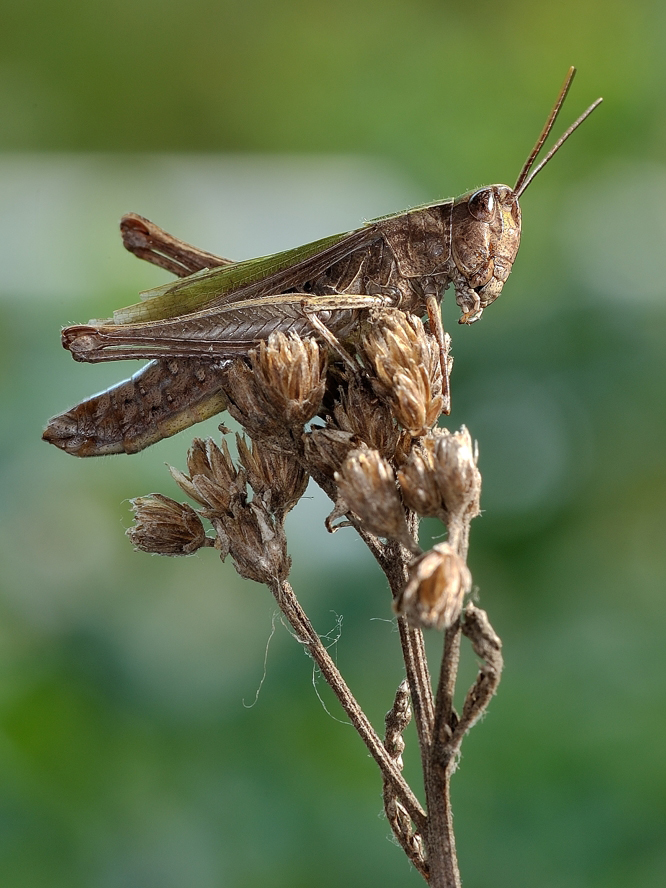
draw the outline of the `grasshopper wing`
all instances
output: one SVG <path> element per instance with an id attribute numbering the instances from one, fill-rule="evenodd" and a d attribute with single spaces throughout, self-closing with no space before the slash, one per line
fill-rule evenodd
<path id="1" fill-rule="evenodd" d="M 373 242 L 380 236 L 375 226 L 368 226 L 347 234 L 338 235 L 281 253 L 198 273 L 147 293 L 145 301 L 115 313 L 112 321 L 97 321 L 63 329 L 63 343 L 76 360 L 92 362 L 150 357 L 230 357 L 243 353 L 260 339 L 266 338 L 273 330 L 291 330 L 307 324 L 300 306 L 303 298 L 292 292 L 350 253 Z"/>
<path id="2" fill-rule="evenodd" d="M 335 235 L 283 252 L 202 271 L 142 294 L 142 302 L 114 312 L 114 324 L 126 324 L 168 319 L 242 300 L 285 292 L 320 273 L 332 264 L 359 247 L 371 242 L 377 237 L 376 226 L 368 226 L 351 232 Z"/>

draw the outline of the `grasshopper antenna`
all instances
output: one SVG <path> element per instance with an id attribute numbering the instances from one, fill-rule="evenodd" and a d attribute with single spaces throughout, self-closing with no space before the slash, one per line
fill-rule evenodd
<path id="1" fill-rule="evenodd" d="M 569 70 L 554 106 L 534 147 L 520 173 L 514 189 L 516 197 L 520 196 L 526 189 L 531 182 L 572 134 L 595 109 L 602 102 L 602 98 L 597 99 L 562 135 L 539 164 L 529 173 L 555 122 L 568 93 L 576 71 L 573 65 Z"/>

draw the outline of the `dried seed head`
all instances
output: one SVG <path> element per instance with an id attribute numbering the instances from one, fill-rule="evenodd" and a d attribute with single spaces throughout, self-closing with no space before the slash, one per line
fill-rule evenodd
<path id="1" fill-rule="evenodd" d="M 289 453 L 270 449 L 263 445 L 251 440 L 251 449 L 244 438 L 236 435 L 239 459 L 246 471 L 248 483 L 267 509 L 281 519 L 294 507 L 305 491 L 309 477 L 299 462 Z"/>
<path id="2" fill-rule="evenodd" d="M 225 393 L 228 403 L 228 411 L 248 433 L 254 440 L 278 440 L 283 442 L 289 438 L 283 419 L 276 418 L 273 406 L 258 381 L 254 371 L 243 359 L 235 359 L 228 369 Z"/>
<path id="3" fill-rule="evenodd" d="M 254 501 L 237 507 L 233 517 L 226 515 L 212 521 L 217 534 L 216 547 L 220 550 L 222 561 L 230 553 L 237 572 L 242 576 L 257 582 L 270 585 L 274 581 L 287 579 L 292 561 L 287 554 L 286 538 L 282 522 L 274 520 L 262 504 Z"/>
<path id="4" fill-rule="evenodd" d="M 348 384 L 340 387 L 339 398 L 333 410 L 335 423 L 340 430 L 350 433 L 369 447 L 377 450 L 383 457 L 390 458 L 394 456 L 400 435 L 400 431 L 396 425 L 392 414 L 385 403 L 374 395 L 358 381 L 351 379 Z"/>
<path id="5" fill-rule="evenodd" d="M 452 434 L 445 429 L 437 429 L 425 439 L 425 446 L 432 456 L 435 478 L 444 506 L 449 515 L 469 520 L 479 514 L 481 476 L 477 466 L 478 452 L 466 427 L 462 426 L 460 430 Z"/>
<path id="6" fill-rule="evenodd" d="M 433 456 L 431 450 L 423 446 L 414 446 L 397 474 L 405 505 L 425 517 L 445 517 L 441 495 L 435 479 Z"/>
<path id="7" fill-rule="evenodd" d="M 434 429 L 423 438 L 420 446 L 413 447 L 407 459 L 397 472 L 405 504 L 422 516 L 436 516 L 449 525 L 453 522 L 468 522 L 479 513 L 481 477 L 477 467 L 477 453 L 468 430 L 464 426 L 454 434 L 445 429 Z"/>
<path id="8" fill-rule="evenodd" d="M 130 501 L 135 514 L 135 524 L 125 532 L 136 549 L 151 553 L 174 556 L 191 554 L 203 546 L 208 544 L 203 525 L 197 513 L 187 504 L 180 504 L 173 500 L 160 494 L 153 494 L 148 496 L 138 497 Z"/>
<path id="9" fill-rule="evenodd" d="M 335 473 L 339 494 L 345 505 L 359 517 L 367 530 L 377 535 L 398 540 L 412 551 L 419 551 L 407 528 L 403 506 L 398 491 L 393 470 L 388 462 L 377 451 L 363 447 L 351 451 L 339 471 Z M 341 506 L 337 511 L 344 511 Z"/>
<path id="10" fill-rule="evenodd" d="M 387 399 L 394 415 L 400 424 L 414 436 L 424 435 L 437 421 L 443 408 L 442 379 L 439 352 L 435 339 L 426 332 L 420 319 L 396 310 L 384 310 L 375 313 L 363 334 L 361 344 L 364 355 L 374 372 L 373 386 L 379 395 Z"/>
<path id="11" fill-rule="evenodd" d="M 195 437 L 188 452 L 187 459 L 189 476 L 172 467 L 168 468 L 175 481 L 188 496 L 203 506 L 201 512 L 205 517 L 212 518 L 224 513 L 231 512 L 235 503 L 244 499 L 246 480 L 244 472 L 237 470 L 233 463 L 225 439 L 221 443 L 221 448 L 216 445 L 212 438 L 204 440 Z"/>
<path id="12" fill-rule="evenodd" d="M 304 437 L 305 456 L 309 466 L 330 478 L 339 470 L 350 451 L 360 443 L 351 433 L 326 427 L 314 429 Z"/>
<path id="13" fill-rule="evenodd" d="M 276 332 L 249 353 L 251 367 L 241 359 L 235 360 L 228 369 L 225 391 L 229 411 L 254 440 L 271 440 L 274 446 L 277 441 L 285 449 L 292 443 L 288 429 L 299 429 L 316 414 L 324 394 L 326 375 L 326 357 L 314 339 L 301 339 L 298 335 Z"/>
<path id="14" fill-rule="evenodd" d="M 416 559 L 409 568 L 409 577 L 404 589 L 394 603 L 394 610 L 399 614 L 406 616 L 409 622 L 415 627 L 444 629 L 450 626 L 459 616 L 465 594 L 471 590 L 472 582 L 471 574 L 464 561 L 447 542 L 439 544 Z"/>
<path id="15" fill-rule="evenodd" d="M 249 353 L 253 371 L 276 415 L 290 426 L 301 426 L 316 414 L 323 398 L 325 387 L 326 355 L 319 348 L 317 341 L 313 338 L 303 339 L 295 333 L 287 335 L 281 332 L 274 332 L 255 349 Z"/>

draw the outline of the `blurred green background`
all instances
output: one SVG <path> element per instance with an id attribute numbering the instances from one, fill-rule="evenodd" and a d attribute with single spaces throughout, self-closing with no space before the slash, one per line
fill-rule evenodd
<path id="1" fill-rule="evenodd" d="M 167 276 L 122 252 L 115 227 L 122 212 L 135 210 L 203 248 L 242 259 L 356 226 L 365 218 L 492 182 L 513 183 L 571 63 L 580 67 L 559 130 L 601 93 L 606 102 L 524 195 L 522 251 L 500 301 L 472 328 L 454 328 L 453 427 L 466 423 L 480 444 L 485 513 L 473 527 L 470 561 L 481 602 L 504 641 L 507 671 L 487 717 L 467 739 L 453 791 L 460 860 L 465 888 L 655 888 L 666 884 L 666 676 L 663 641 L 666 628 L 666 285 L 662 266 L 666 252 L 666 8 L 663 3 L 578 0 L 554 4 L 384 0 L 321 2 L 127 0 L 3 3 L 0 32 L 0 436 L 0 884 L 5 888 L 280 888 L 419 884 L 381 815 L 381 787 L 374 765 L 351 728 L 329 717 L 314 692 L 311 664 L 279 622 L 268 653 L 265 682 L 255 706 L 274 609 L 266 589 L 240 579 L 211 552 L 176 561 L 134 553 L 122 532 L 130 522 L 127 498 L 154 490 L 177 495 L 163 463 L 184 467 L 187 432 L 138 456 L 77 461 L 39 441 L 44 420 L 136 368 L 76 365 L 59 346 L 59 326 L 109 314 Z M 313 491 L 290 519 L 294 582 L 319 632 L 335 640 L 338 663 L 378 728 L 402 674 L 385 583 L 348 529 L 330 539 L 320 526 L 327 504 Z M 418 784 L 415 738 L 408 735 L 406 774 Z M 318 688 L 332 715 L 342 715 L 324 688 Z M 449 295 L 444 317 L 451 327 L 456 315 Z"/>

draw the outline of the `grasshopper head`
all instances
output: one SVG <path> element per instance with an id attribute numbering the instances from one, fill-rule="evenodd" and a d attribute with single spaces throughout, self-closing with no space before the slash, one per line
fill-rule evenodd
<path id="1" fill-rule="evenodd" d="M 470 324 L 480 318 L 484 308 L 498 297 L 509 275 L 519 247 L 521 232 L 521 212 L 516 193 L 506 185 L 492 185 L 462 196 L 455 201 L 452 213 L 452 255 L 460 276 L 456 291 L 456 300 L 463 312 L 460 323 Z"/>
<path id="2" fill-rule="evenodd" d="M 523 166 L 513 190 L 505 185 L 492 185 L 462 196 L 455 201 L 452 210 L 452 254 L 459 277 L 454 282 L 456 288 L 456 300 L 463 312 L 460 323 L 470 324 L 480 318 L 484 308 L 498 297 L 510 272 L 520 244 L 521 226 L 521 214 L 518 200 L 532 181 L 571 135 L 602 101 L 598 99 L 567 129 L 536 167 L 533 166 L 554 124 L 571 85 L 576 69 L 571 67 L 553 108 L 533 149 Z"/>

